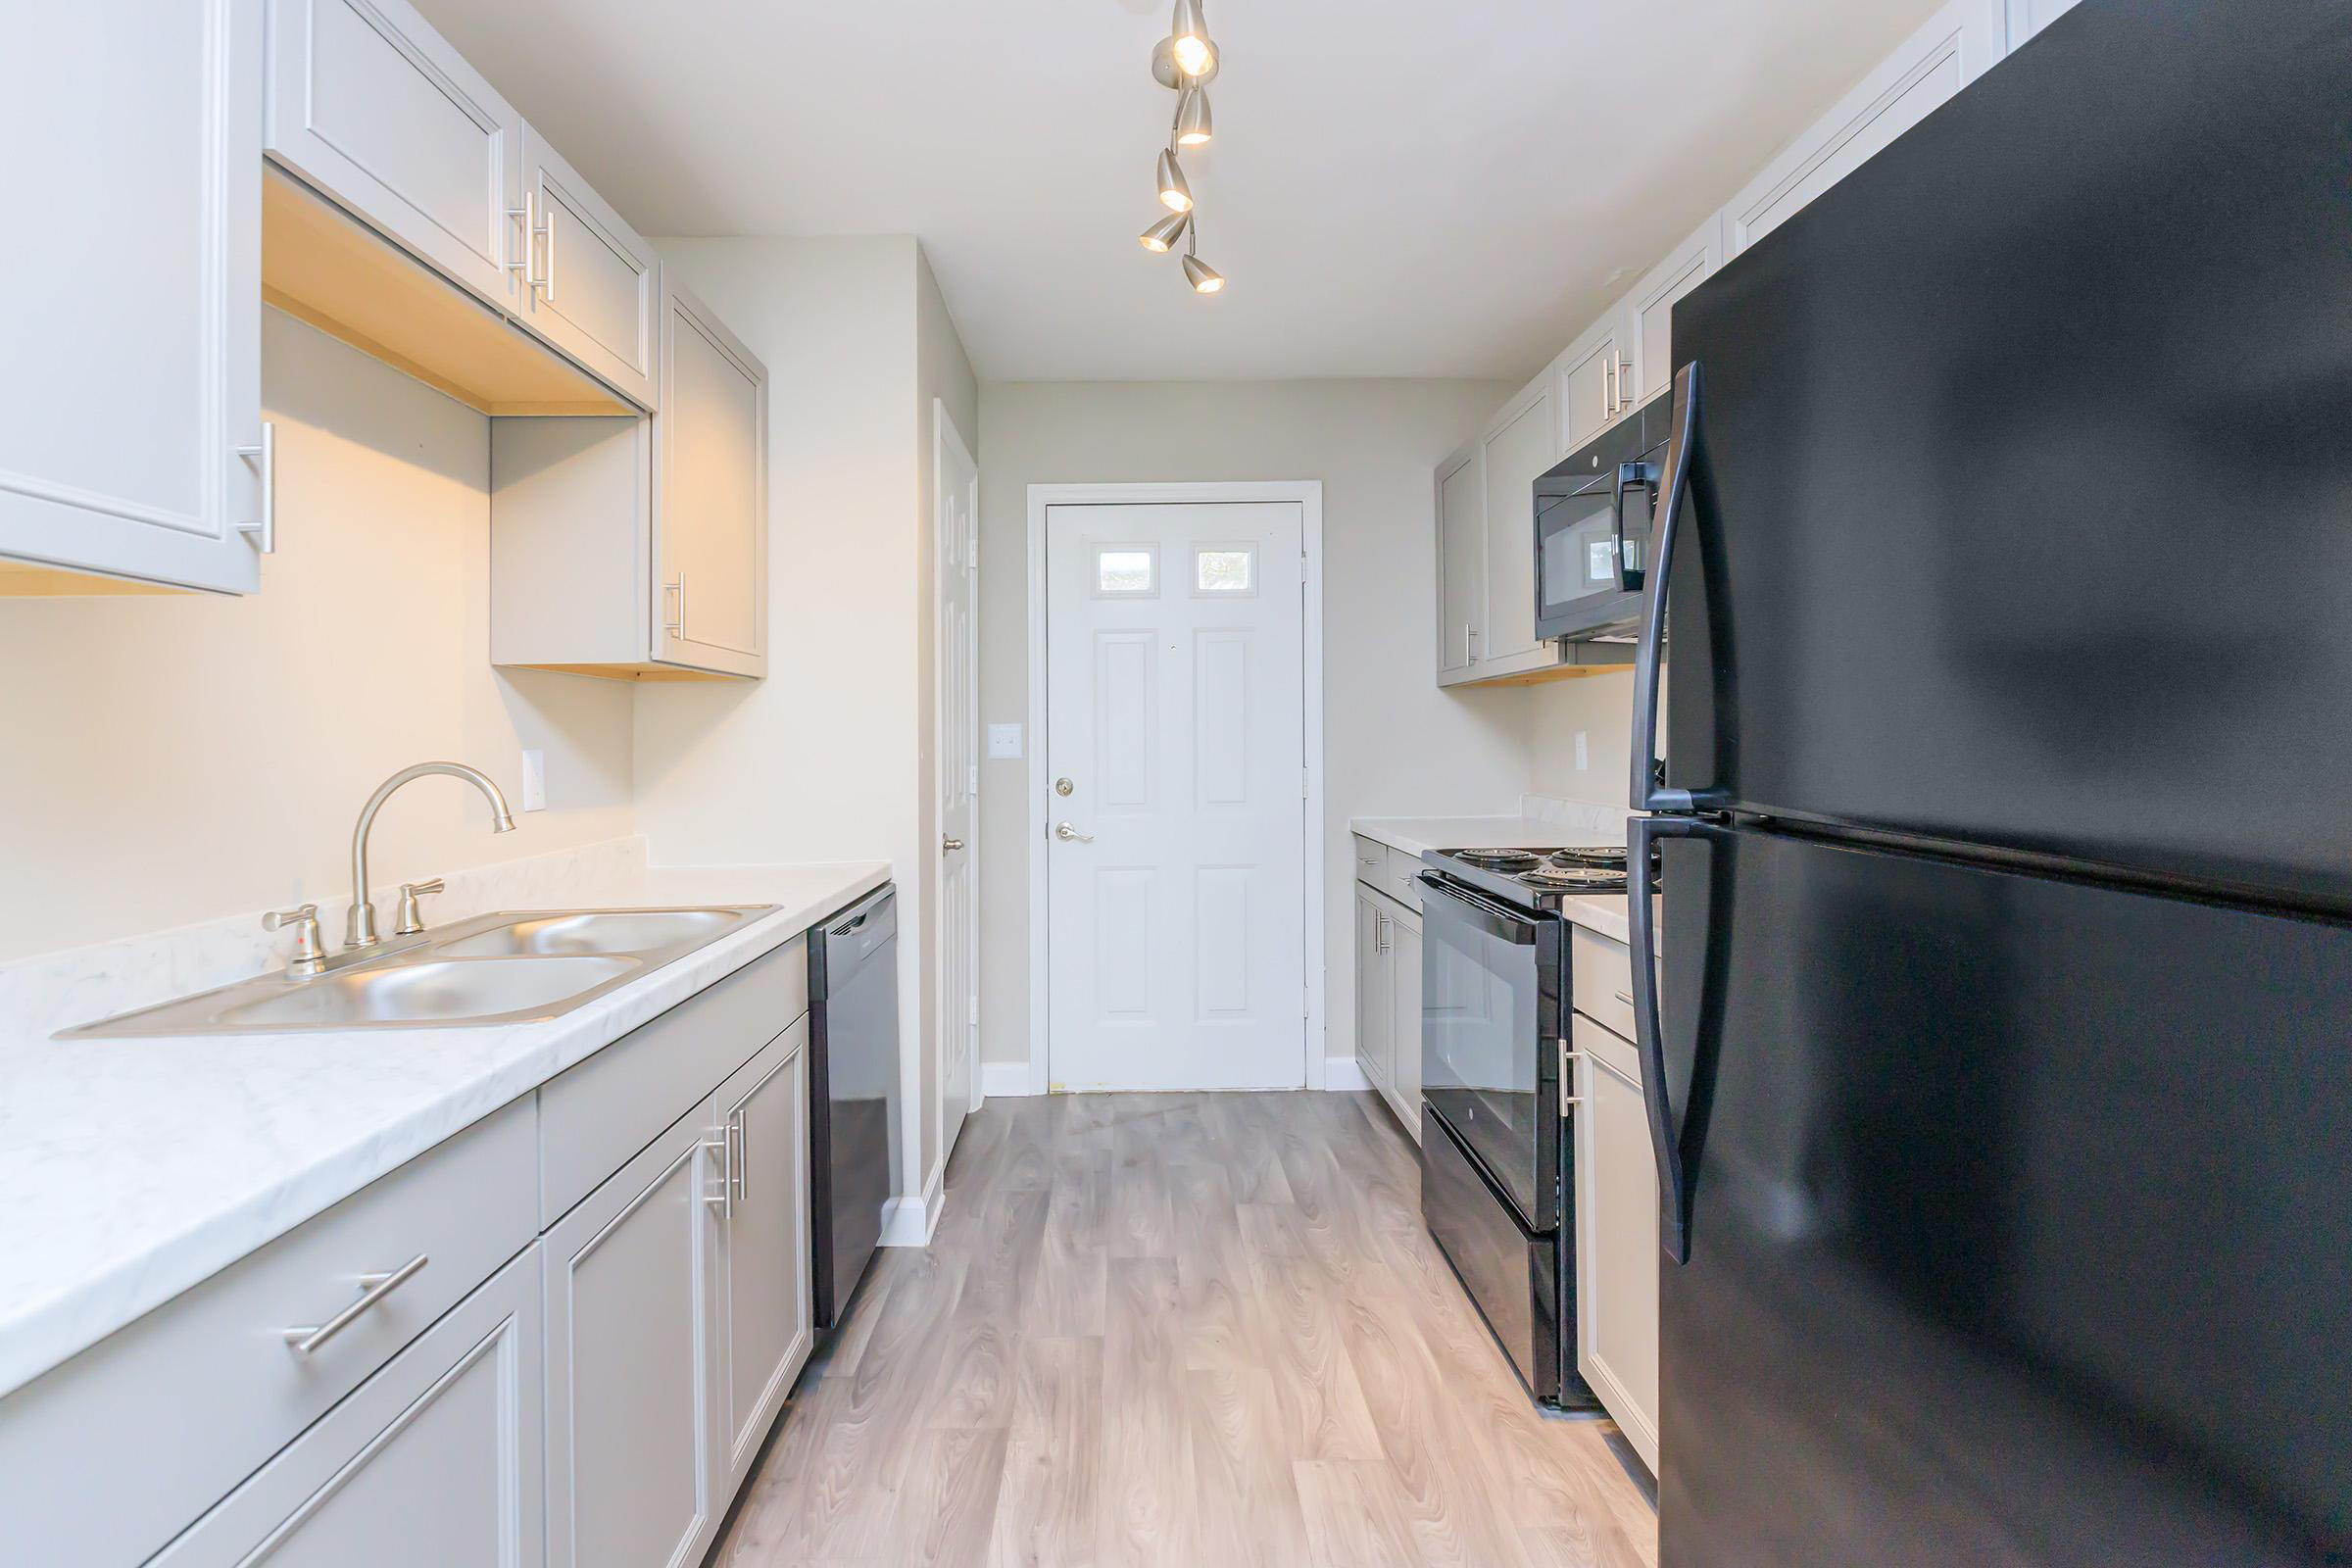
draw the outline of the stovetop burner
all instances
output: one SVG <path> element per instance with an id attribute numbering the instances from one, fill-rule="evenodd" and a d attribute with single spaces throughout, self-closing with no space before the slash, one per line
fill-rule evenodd
<path id="1" fill-rule="evenodd" d="M 1627 854 L 1623 848 L 1596 846 L 1563 848 L 1552 852 L 1547 858 L 1548 863 L 1555 867 L 1591 867 L 1623 870 L 1627 864 Z"/>
<path id="2" fill-rule="evenodd" d="M 1557 857 L 1519 874 L 1519 880 L 1531 886 L 1622 891 L 1628 884 L 1628 874 L 1622 863 L 1614 867 L 1603 864 L 1564 863 Z"/>
<path id="3" fill-rule="evenodd" d="M 1448 851 L 1452 858 L 1481 868 L 1511 873 L 1521 873 L 1532 869 L 1541 863 L 1541 857 L 1533 852 L 1518 850 L 1481 850 Z"/>

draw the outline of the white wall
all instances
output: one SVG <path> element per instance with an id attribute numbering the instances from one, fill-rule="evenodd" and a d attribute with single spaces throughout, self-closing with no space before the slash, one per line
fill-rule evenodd
<path id="1" fill-rule="evenodd" d="M 1040 744 L 1028 704 L 1026 496 L 1030 483 L 1320 479 L 1324 485 L 1326 816 L 1324 821 L 1327 1052 L 1353 1054 L 1351 868 L 1346 824 L 1351 816 L 1514 810 L 1530 768 L 1524 692 L 1441 690 L 1435 683 L 1433 468 L 1511 389 L 1491 381 L 1374 380 L 1190 383 L 984 383 L 981 388 L 981 721 L 1026 723 L 1025 750 Z M 983 762 L 980 856 L 982 1053 L 987 1061 L 1025 1061 L 1029 1053 L 1029 913 L 1026 760 Z"/>
<path id="2" fill-rule="evenodd" d="M 0 600 L 0 961 L 271 906 L 317 901 L 331 933 L 348 902 L 348 840 L 361 806 L 385 776 L 414 761 L 448 758 L 483 766 L 519 805 L 519 751 L 546 750 L 550 809 L 518 816 L 519 832 L 493 837 L 480 797 L 455 780 L 421 780 L 384 809 L 373 833 L 371 870 L 381 886 L 630 832 L 631 699 L 628 687 L 541 672 L 492 670 L 487 658 L 488 424 L 482 416 L 289 318 L 263 312 L 265 416 L 277 422 L 278 552 L 264 563 L 260 595 Z"/>
<path id="3" fill-rule="evenodd" d="M 902 1048 L 901 1194 L 917 1193 L 938 1163 L 925 1009 L 931 964 L 924 940 L 923 896 L 931 859 L 923 830 L 930 778 L 922 763 L 928 659 L 928 387 L 970 403 L 954 385 L 963 353 L 939 339 L 944 307 L 931 319 L 929 358 L 920 353 L 920 250 L 910 237 L 663 239 L 662 257 L 769 368 L 770 665 L 764 682 L 641 686 L 634 738 L 639 823 L 655 864 L 887 858 L 899 885 Z"/>

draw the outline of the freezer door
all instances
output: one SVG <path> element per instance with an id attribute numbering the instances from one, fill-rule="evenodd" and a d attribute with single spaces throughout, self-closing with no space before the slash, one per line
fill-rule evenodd
<path id="1" fill-rule="evenodd" d="M 1734 828 L 1664 842 L 1665 1059 L 1674 1130 L 1690 1182 L 1689 1262 L 1662 1267 L 1661 1568 L 2309 1563 L 2352 1553 L 2352 1389 L 2341 1373 L 2352 1331 L 2352 1077 L 2344 1047 L 2352 930 L 2325 923 Z"/>
<path id="2" fill-rule="evenodd" d="M 1757 811 L 2017 849 L 2352 909 L 2352 810 L 2338 809 L 2352 756 L 2352 200 L 2345 136 L 2352 8 L 2338 0 L 2087 0 L 1675 306 L 1674 346 L 1705 371 L 1698 464 L 1672 568 L 1669 782 Z"/>

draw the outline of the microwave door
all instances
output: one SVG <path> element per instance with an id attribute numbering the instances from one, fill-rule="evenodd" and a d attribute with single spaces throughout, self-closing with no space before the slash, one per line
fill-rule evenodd
<path id="1" fill-rule="evenodd" d="M 1623 594 L 1620 548 L 1620 520 L 1614 485 L 1602 482 L 1590 490 L 1550 499 L 1538 518 L 1539 634 L 1545 636 L 1568 635 L 1599 623 L 1594 617 L 1600 607 Z"/>

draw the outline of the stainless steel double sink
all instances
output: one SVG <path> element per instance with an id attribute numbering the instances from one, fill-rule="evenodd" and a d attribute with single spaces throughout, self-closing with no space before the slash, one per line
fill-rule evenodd
<path id="1" fill-rule="evenodd" d="M 420 935 L 388 940 L 381 954 L 315 976 L 266 975 L 61 1032 L 60 1038 L 108 1038 L 496 1025 L 552 1019 L 725 935 L 777 906 L 762 905 L 491 913 Z"/>

